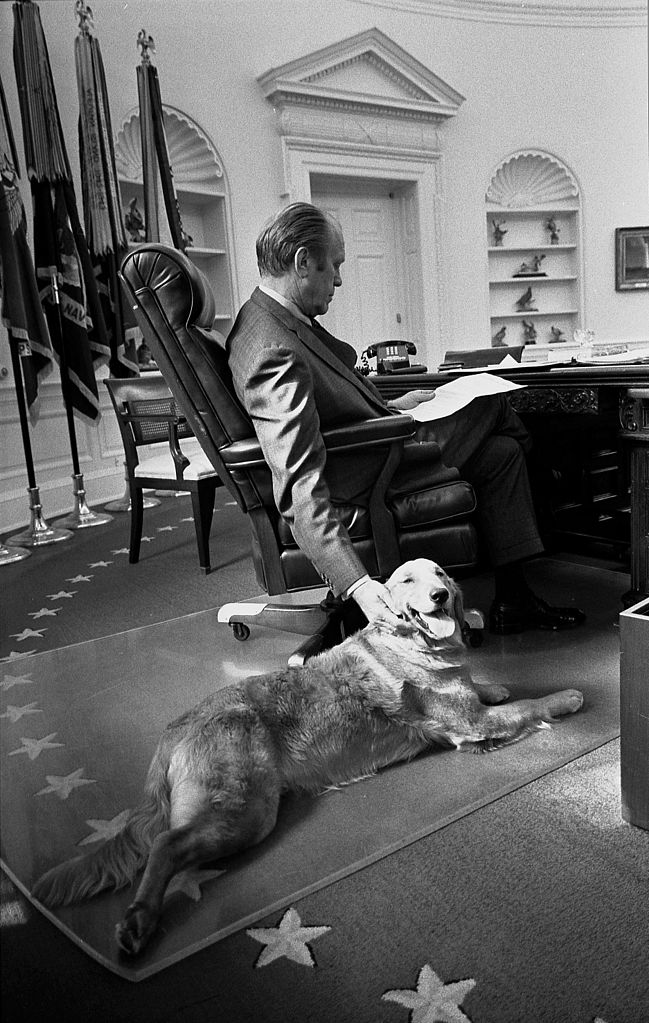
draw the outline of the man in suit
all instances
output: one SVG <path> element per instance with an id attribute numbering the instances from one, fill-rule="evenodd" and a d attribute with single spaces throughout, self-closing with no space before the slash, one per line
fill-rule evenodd
<path id="1" fill-rule="evenodd" d="M 321 431 L 342 424 L 410 410 L 422 401 L 434 400 L 434 391 L 416 391 L 386 403 L 374 385 L 355 370 L 357 355 L 352 346 L 330 335 L 314 318 L 326 312 L 337 288 L 342 284 L 341 267 L 346 254 L 340 224 L 308 203 L 294 203 L 279 212 L 262 230 L 256 242 L 261 284 L 241 309 L 226 344 L 237 395 L 249 413 L 272 474 L 275 499 L 298 544 L 336 595 L 352 596 L 369 620 L 393 615 L 386 587 L 370 578 L 353 547 L 337 506 L 361 497 L 377 473 L 377 464 L 370 450 L 362 460 L 356 455 L 349 465 L 327 465 Z M 390 491 L 407 493 L 427 486 L 426 442 L 436 441 L 448 466 L 457 466 L 476 491 L 481 537 L 495 570 L 496 596 L 490 611 L 490 627 L 501 635 L 533 627 L 561 629 L 577 626 L 585 617 L 578 609 L 552 607 L 533 594 L 525 582 L 521 562 L 543 550 L 535 519 L 525 461 L 530 442 L 526 431 L 506 399 L 502 395 L 477 399 L 457 414 L 418 427 L 415 442 L 405 445 L 403 460 L 393 479 Z"/>

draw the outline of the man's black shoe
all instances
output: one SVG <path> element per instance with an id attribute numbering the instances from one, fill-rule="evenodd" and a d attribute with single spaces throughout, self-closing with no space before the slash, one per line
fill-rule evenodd
<path id="1" fill-rule="evenodd" d="M 586 617 L 583 611 L 578 608 L 553 607 L 531 592 L 517 603 L 495 600 L 490 608 L 489 617 L 489 628 L 492 633 L 503 635 L 521 632 L 533 628 L 557 631 L 573 628 L 583 623 Z"/>

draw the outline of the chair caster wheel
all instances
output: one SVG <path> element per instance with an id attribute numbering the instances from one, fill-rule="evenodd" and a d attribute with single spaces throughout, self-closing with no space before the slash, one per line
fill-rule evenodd
<path id="1" fill-rule="evenodd" d="M 250 634 L 250 628 L 246 625 L 242 623 L 233 623 L 231 627 L 236 640 L 243 642 L 249 638 Z"/>

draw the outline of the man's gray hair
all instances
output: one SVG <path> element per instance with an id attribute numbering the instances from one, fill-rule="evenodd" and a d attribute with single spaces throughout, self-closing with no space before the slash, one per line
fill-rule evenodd
<path id="1" fill-rule="evenodd" d="M 304 247 L 319 263 L 323 258 L 332 234 L 339 226 L 334 218 L 316 206 L 303 202 L 296 202 L 285 207 L 271 218 L 263 227 L 256 241 L 256 250 L 259 272 L 262 277 L 280 277 L 292 267 L 295 255 L 299 248 Z"/>

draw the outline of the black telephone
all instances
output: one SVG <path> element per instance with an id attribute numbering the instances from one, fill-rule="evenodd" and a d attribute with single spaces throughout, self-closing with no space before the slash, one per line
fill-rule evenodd
<path id="1" fill-rule="evenodd" d="M 377 366 L 376 370 L 377 374 L 426 372 L 426 367 L 422 365 L 411 365 L 409 356 L 417 354 L 417 349 L 414 343 L 409 341 L 398 341 L 394 340 L 369 346 L 363 353 L 368 359 L 377 358 Z"/>

